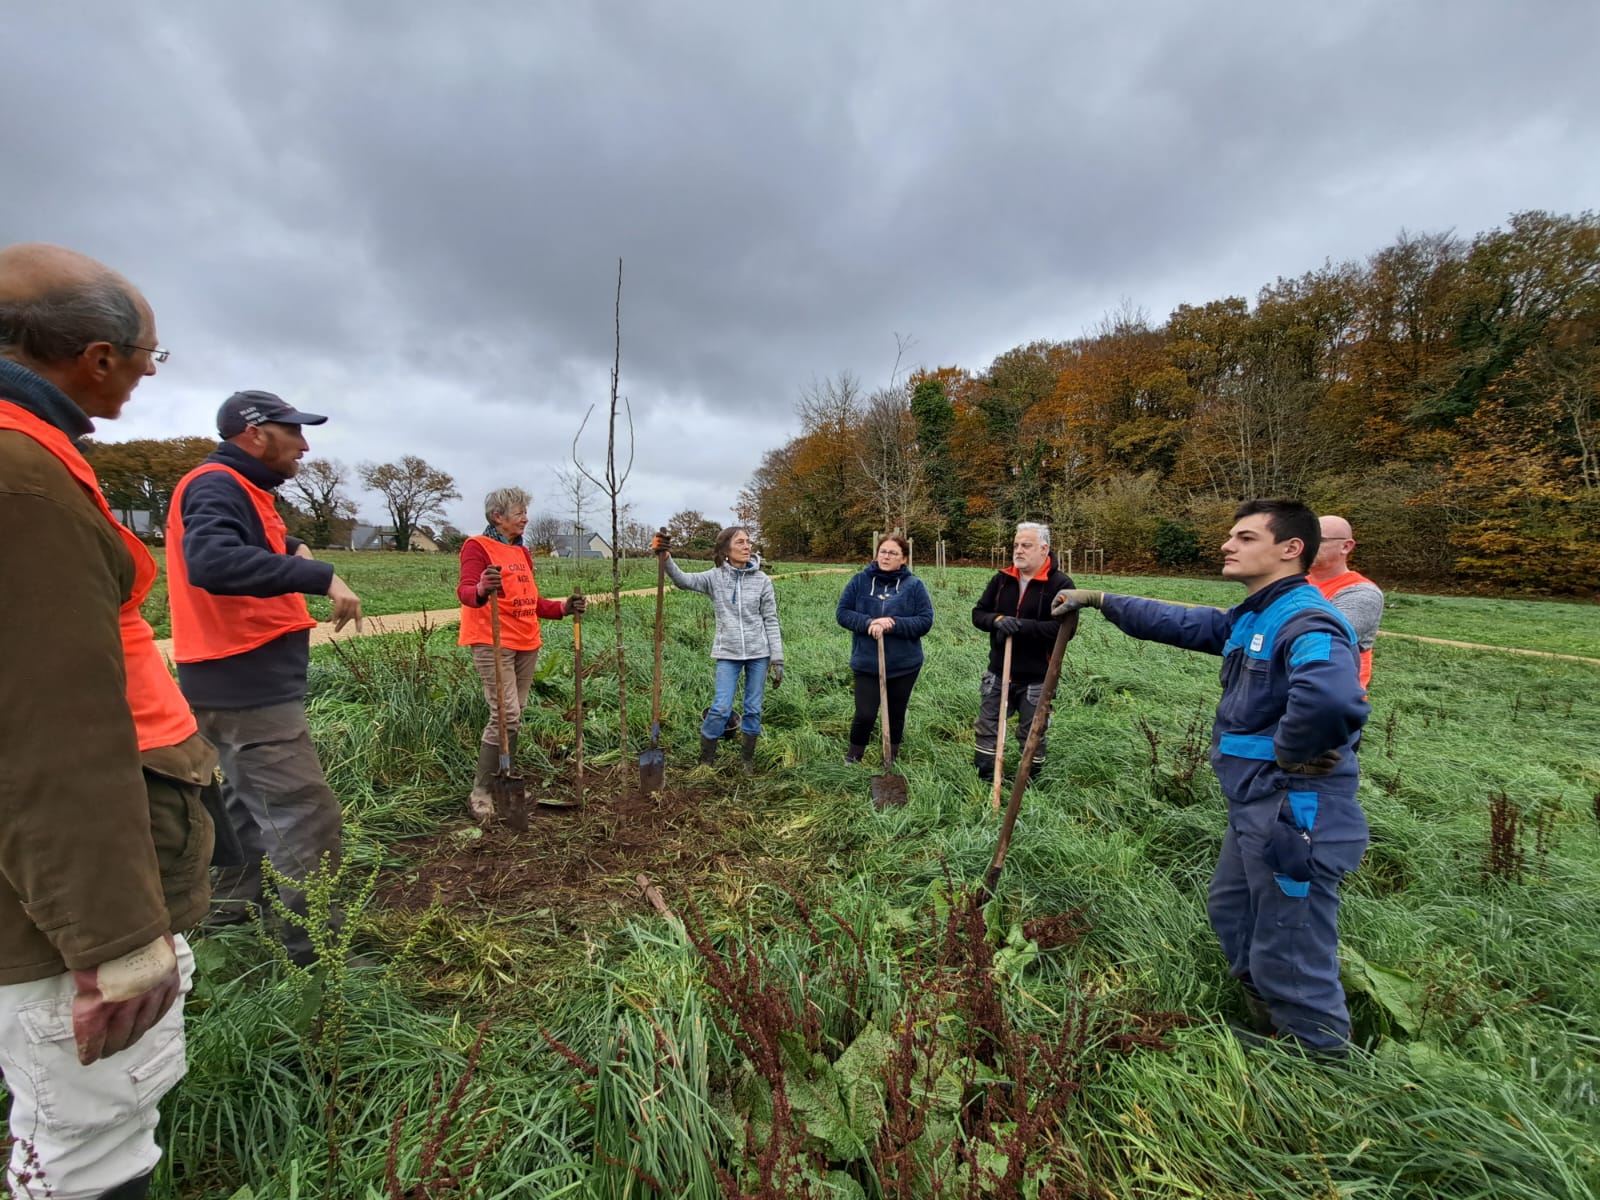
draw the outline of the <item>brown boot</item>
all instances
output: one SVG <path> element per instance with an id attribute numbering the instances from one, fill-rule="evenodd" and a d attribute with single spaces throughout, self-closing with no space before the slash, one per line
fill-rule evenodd
<path id="1" fill-rule="evenodd" d="M 754 758 L 759 735 L 744 734 L 742 740 L 741 755 L 743 772 L 747 775 L 754 774 Z"/>
<path id="2" fill-rule="evenodd" d="M 718 747 L 718 739 L 705 737 L 702 735 L 700 740 L 701 746 L 700 751 L 699 764 L 705 766 L 714 766 Z"/>

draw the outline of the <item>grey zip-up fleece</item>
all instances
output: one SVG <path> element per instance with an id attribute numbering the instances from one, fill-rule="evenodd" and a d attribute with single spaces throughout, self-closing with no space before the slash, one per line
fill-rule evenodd
<path id="1" fill-rule="evenodd" d="M 760 557 L 753 555 L 746 567 L 738 568 L 726 563 L 709 571 L 690 574 L 681 571 L 669 554 L 665 561 L 666 573 L 676 588 L 703 593 L 711 597 L 715 615 L 715 635 L 711 655 L 715 659 L 749 660 L 769 657 L 775 666 L 783 662 L 783 650 L 774 587 L 771 579 L 759 571 Z"/>

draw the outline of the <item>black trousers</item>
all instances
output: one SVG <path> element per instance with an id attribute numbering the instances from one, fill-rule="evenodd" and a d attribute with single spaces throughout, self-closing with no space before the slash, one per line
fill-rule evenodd
<path id="1" fill-rule="evenodd" d="M 878 677 L 876 673 L 858 673 L 854 675 L 854 689 L 855 711 L 849 737 L 850 744 L 865 746 L 872 737 L 876 726 L 880 702 Z M 903 742 L 906 711 L 911 693 L 921 667 L 909 673 L 889 678 L 886 682 L 891 745 Z"/>

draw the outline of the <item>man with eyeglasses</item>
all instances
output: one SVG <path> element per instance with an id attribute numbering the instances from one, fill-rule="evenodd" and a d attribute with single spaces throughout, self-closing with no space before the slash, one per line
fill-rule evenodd
<path id="1" fill-rule="evenodd" d="M 317 561 L 303 543 L 289 536 L 276 508 L 276 490 L 299 471 L 299 460 L 309 449 L 301 427 L 323 424 L 327 417 L 299 411 L 272 392 L 240 391 L 223 402 L 217 417 L 221 445 L 180 481 L 173 494 L 166 537 L 173 639 L 179 684 L 220 755 L 227 812 L 238 835 L 245 865 L 220 869 L 213 880 L 216 900 L 212 924 L 247 920 L 252 907 L 270 916 L 264 893 L 263 857 L 284 880 L 277 893 L 293 917 L 278 930 L 291 960 L 304 967 L 317 961 L 303 882 L 319 869 L 336 870 L 341 857 L 342 813 L 312 744 L 305 712 L 310 630 L 315 624 L 303 596 L 326 595 L 333 603 L 334 629 L 361 620 L 361 601 L 328 563 Z"/>
<path id="2" fill-rule="evenodd" d="M 33 244 L 0 248 L 0 530 L 0 839 L 0 1067 L 10 1094 L 11 1157 L 5 1180 L 14 1195 L 140 1200 L 161 1153 L 154 1140 L 160 1098 L 185 1074 L 183 996 L 189 989 L 194 960 L 182 934 L 206 914 L 213 830 L 199 796 L 217 761 L 160 655 L 139 606 L 156 578 L 155 558 L 114 517 L 78 444 L 99 419 L 116 419 L 138 385 L 163 360 L 151 307 L 130 283 L 101 264 L 61 247 Z"/>
<path id="3" fill-rule="evenodd" d="M 1016 526 L 1012 565 L 995 574 L 972 610 L 973 626 L 990 634 L 990 653 L 981 682 L 979 714 L 975 724 L 975 767 L 982 782 L 992 784 L 995 768 L 999 719 L 1002 707 L 1017 717 L 1014 729 L 1020 748 L 1025 746 L 1041 694 L 1058 627 L 1050 615 L 1050 603 L 1057 591 L 1075 586 L 1070 577 L 1056 567 L 1051 552 L 1049 527 L 1028 521 Z M 1036 780 L 1046 760 L 1047 740 L 1041 735 L 1031 767 L 1030 782 Z M 1009 683 L 1002 696 L 1006 643 L 1012 645 Z"/>

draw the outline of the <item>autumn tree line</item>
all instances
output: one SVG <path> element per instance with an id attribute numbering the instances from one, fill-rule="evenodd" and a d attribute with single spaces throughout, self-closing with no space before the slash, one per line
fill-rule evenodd
<path id="1" fill-rule="evenodd" d="M 801 433 L 766 455 L 740 498 L 741 517 L 757 525 L 769 555 L 863 559 L 873 529 L 903 529 L 929 547 L 942 535 L 951 555 L 984 561 L 1021 519 L 1050 522 L 1057 547 L 1102 548 L 1108 569 L 1213 568 L 1234 507 L 1241 498 L 1282 494 L 1348 517 L 1356 527 L 1360 569 L 1395 581 L 1585 593 L 1600 579 L 1600 217 L 1526 212 L 1477 237 L 1403 234 L 1363 262 L 1333 264 L 1262 287 L 1253 304 L 1238 295 L 1179 307 L 1158 325 L 1127 305 L 1071 341 L 1035 341 L 1003 352 L 982 372 L 953 365 L 915 371 L 899 386 L 869 392 L 847 373 L 810 385 L 797 404 Z"/>

